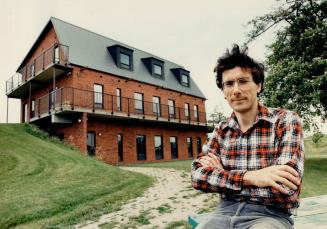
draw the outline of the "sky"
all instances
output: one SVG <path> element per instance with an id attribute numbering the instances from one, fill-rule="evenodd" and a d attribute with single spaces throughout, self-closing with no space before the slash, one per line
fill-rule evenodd
<path id="1" fill-rule="evenodd" d="M 191 76 L 206 96 L 206 110 L 209 114 L 216 109 L 228 117 L 231 111 L 220 90 L 216 87 L 214 74 L 213 70 L 218 57 L 225 53 L 227 48 L 231 48 L 233 43 L 242 44 L 246 39 L 246 33 L 250 28 L 246 26 L 248 21 L 271 11 L 276 1 L 272 0 L 141 0 L 56 0 L 0 0 L 1 5 L 0 12 L 0 24 L 2 32 L 0 39 L 1 52 L 0 57 L 0 123 L 6 122 L 7 99 L 5 93 L 6 81 L 13 75 L 24 58 L 49 20 L 52 16 L 81 27 L 179 64 L 191 72 Z M 274 37 L 273 31 L 269 31 L 253 42 L 249 44 L 249 55 L 259 61 L 263 62 L 268 52 L 266 45 L 272 44 Z M 20 101 L 15 99 L 8 99 L 8 122 L 13 123 L 20 121 Z"/>

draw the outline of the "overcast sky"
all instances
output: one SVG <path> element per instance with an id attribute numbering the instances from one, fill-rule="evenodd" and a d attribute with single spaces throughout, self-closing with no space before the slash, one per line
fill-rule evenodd
<path id="1" fill-rule="evenodd" d="M 229 116 L 230 110 L 221 93 L 216 86 L 213 71 L 217 58 L 225 52 L 226 48 L 230 48 L 233 43 L 241 44 L 245 41 L 247 28 L 246 23 L 255 17 L 268 12 L 273 8 L 274 0 L 140 0 L 34 0 L 0 0 L 1 5 L 0 12 L 0 21 L 1 31 L 0 42 L 1 50 L 0 59 L 1 63 L 0 72 L 0 123 L 6 122 L 6 107 L 5 82 L 13 75 L 51 16 L 56 17 L 65 21 L 92 31 L 153 54 L 181 65 L 191 72 L 191 76 L 203 92 L 207 98 L 206 107 L 207 112 L 212 112 L 215 107 Z M 249 45 L 249 55 L 260 61 L 264 61 L 267 53 L 265 46 L 273 42 L 273 36 L 270 31 Z M 20 105 L 19 100 L 9 99 L 9 122 L 20 122 Z"/>

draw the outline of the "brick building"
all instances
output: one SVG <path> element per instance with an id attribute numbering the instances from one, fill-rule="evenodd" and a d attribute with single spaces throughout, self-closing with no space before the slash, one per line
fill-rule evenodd
<path id="1" fill-rule="evenodd" d="M 78 147 L 81 151 L 111 164 L 143 162 L 193 158 L 201 149 L 201 145 L 205 139 L 207 130 L 205 107 L 205 96 L 192 79 L 189 71 L 177 64 L 68 23 L 55 18 L 51 18 L 18 68 L 17 73 L 6 82 L 6 93 L 9 98 L 21 98 L 21 122 L 28 122 L 33 123 Z"/>

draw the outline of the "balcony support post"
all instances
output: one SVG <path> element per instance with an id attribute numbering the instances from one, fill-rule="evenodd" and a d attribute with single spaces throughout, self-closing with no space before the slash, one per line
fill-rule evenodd
<path id="1" fill-rule="evenodd" d="M 7 102 L 6 106 L 7 104 L 6 109 L 7 107 L 6 112 L 6 123 L 8 123 L 8 112 L 9 102 L 9 98 L 7 95 Z"/>
<path id="2" fill-rule="evenodd" d="M 32 88 L 32 84 L 30 80 L 29 85 L 29 92 L 28 105 L 28 109 L 27 107 L 28 113 L 28 123 L 30 122 L 31 116 L 31 95 L 32 91 L 31 93 Z"/>
<path id="3" fill-rule="evenodd" d="M 114 97 L 115 96 L 111 95 L 111 104 L 112 110 L 111 114 L 115 113 L 114 112 L 114 102 L 113 101 Z"/>

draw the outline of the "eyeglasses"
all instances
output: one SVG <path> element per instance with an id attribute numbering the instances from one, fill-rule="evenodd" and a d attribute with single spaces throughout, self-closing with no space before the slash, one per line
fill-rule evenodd
<path id="1" fill-rule="evenodd" d="M 236 82 L 238 86 L 241 89 L 243 89 L 249 86 L 250 84 L 250 83 L 254 82 L 254 81 L 246 79 L 241 78 L 239 79 L 234 81 L 230 80 L 232 81 L 226 81 L 222 83 L 222 86 L 224 90 L 230 90 L 234 88 Z"/>

